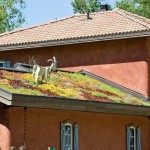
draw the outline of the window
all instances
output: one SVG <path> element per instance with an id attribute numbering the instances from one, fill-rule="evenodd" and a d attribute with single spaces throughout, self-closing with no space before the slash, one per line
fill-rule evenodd
<path id="1" fill-rule="evenodd" d="M 130 140 L 130 150 L 136 150 L 136 135 L 135 128 L 134 127 L 130 127 L 129 142 Z"/>
<path id="2" fill-rule="evenodd" d="M 72 135 L 73 137 L 72 132 L 72 125 L 68 123 L 66 123 L 65 126 L 65 150 L 73 150 L 72 145 L 72 137 L 73 139 Z"/>
<path id="3" fill-rule="evenodd" d="M 0 68 L 10 68 L 11 64 L 11 62 L 9 61 L 0 61 Z"/>
<path id="4" fill-rule="evenodd" d="M 4 62 L 0 62 L 0 67 L 3 68 L 4 66 Z"/>
<path id="5" fill-rule="evenodd" d="M 71 125 L 73 124 L 66 122 L 68 123 L 61 123 L 61 150 L 78 150 L 78 124 Z"/>
<path id="6" fill-rule="evenodd" d="M 140 127 L 136 127 L 136 126 L 131 125 L 127 127 L 127 150 L 141 150 L 141 134 L 140 136 L 141 132 L 140 134 L 141 130 L 140 132 Z"/>

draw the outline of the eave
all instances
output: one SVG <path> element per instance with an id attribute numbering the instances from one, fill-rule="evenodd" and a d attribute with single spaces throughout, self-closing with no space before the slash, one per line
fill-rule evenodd
<path id="1" fill-rule="evenodd" d="M 144 37 L 149 37 L 150 35 L 150 30 L 145 30 L 143 31 L 127 32 L 114 34 L 100 35 L 81 37 L 72 38 L 62 39 L 55 40 L 41 41 L 33 42 L 23 43 L 19 43 L 8 45 L 0 46 L 0 51 L 14 50 L 21 49 L 28 49 L 33 48 L 46 47 L 53 46 L 68 45 L 72 44 L 87 43 L 93 42 L 106 41 L 112 40 L 125 39 L 133 38 Z"/>
<path id="2" fill-rule="evenodd" d="M 148 106 L 129 105 L 127 104 L 110 103 L 95 101 L 85 100 L 71 99 L 54 97 L 40 96 L 31 96 L 27 95 L 13 94 L 6 91 L 2 89 L 0 89 L 0 102 L 8 106 L 17 107 L 37 108 L 48 109 L 61 110 L 72 111 L 89 112 L 102 113 L 119 114 L 123 114 L 141 116 L 150 116 L 150 107 Z"/>

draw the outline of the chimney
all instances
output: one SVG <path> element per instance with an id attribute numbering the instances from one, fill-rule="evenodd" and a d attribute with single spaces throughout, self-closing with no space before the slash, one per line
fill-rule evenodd
<path id="1" fill-rule="evenodd" d="M 108 11 L 109 9 L 109 5 L 107 4 L 103 5 L 100 6 L 100 11 Z"/>
<path id="2" fill-rule="evenodd" d="M 87 19 L 92 19 L 90 16 L 90 10 L 87 10 Z"/>

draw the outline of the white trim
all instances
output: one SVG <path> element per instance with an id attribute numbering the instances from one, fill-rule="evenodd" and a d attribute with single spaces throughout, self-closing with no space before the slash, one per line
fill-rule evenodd
<path id="1" fill-rule="evenodd" d="M 2 97 L 0 97 L 0 102 L 9 106 L 12 105 L 12 101 L 10 101 Z"/>
<path id="2" fill-rule="evenodd" d="M 134 146 L 134 150 L 136 150 L 136 128 L 134 126 L 130 126 L 129 128 L 134 130 L 134 136 L 132 138 L 134 137 L 134 145 L 133 146 Z M 130 141 L 131 135 L 130 135 L 130 137 L 129 137 L 129 141 Z M 131 147 L 131 144 L 130 147 Z M 130 134 L 132 134 L 130 133 Z"/>

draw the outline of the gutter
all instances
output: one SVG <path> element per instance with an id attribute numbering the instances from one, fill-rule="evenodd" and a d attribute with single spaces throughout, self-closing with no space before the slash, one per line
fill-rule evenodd
<path id="1" fill-rule="evenodd" d="M 12 105 L 12 93 L 6 91 L 2 89 L 0 89 L 0 102 L 9 106 Z"/>
<path id="2" fill-rule="evenodd" d="M 143 106 L 124 104 L 112 103 L 87 100 L 72 99 L 64 98 L 53 97 L 41 96 L 35 96 L 27 95 L 13 94 L 1 89 L 0 88 L 0 93 L 1 97 L 0 98 L 0 102 L 5 104 L 6 105 L 14 107 L 18 107 L 37 108 L 47 109 L 60 110 L 72 111 L 89 112 L 101 113 L 118 114 L 135 115 L 138 116 L 150 116 L 150 106 Z"/>
<path id="3" fill-rule="evenodd" d="M 17 44 L 2 46 L 0 46 L 0 51 L 14 50 L 21 49 L 27 49 L 31 48 L 46 47 L 52 46 L 67 45 L 83 43 L 86 43 L 102 41 L 116 40 L 121 39 L 125 39 L 141 37 L 146 37 L 150 36 L 150 31 L 142 31 L 140 32 L 130 32 L 114 34 L 103 35 L 93 36 L 82 37 L 74 38 L 70 38 L 57 40 L 53 40 L 38 42 L 29 43 L 21 44 Z"/>

